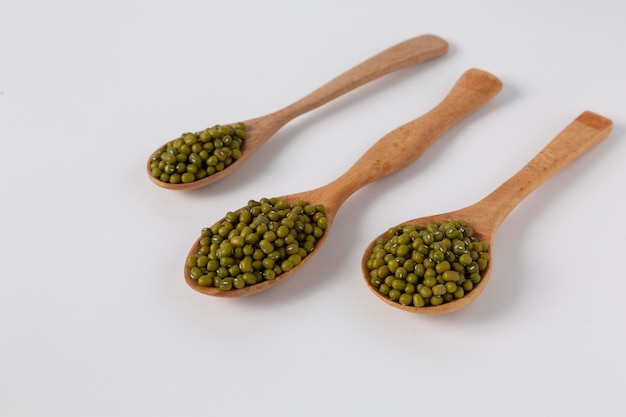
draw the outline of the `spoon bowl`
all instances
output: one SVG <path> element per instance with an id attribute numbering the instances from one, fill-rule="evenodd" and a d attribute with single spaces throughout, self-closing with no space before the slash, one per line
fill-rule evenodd
<path id="1" fill-rule="evenodd" d="M 281 282 L 292 275 L 307 262 L 308 262 L 325 241 L 329 233 L 337 212 L 345 200 L 359 189 L 370 183 L 393 173 L 408 165 L 416 159 L 449 128 L 488 101 L 502 89 L 501 81 L 491 74 L 479 69 L 470 69 L 461 76 L 444 99 L 431 110 L 420 117 L 397 128 L 380 139 L 347 171 L 343 175 L 324 186 L 309 191 L 278 197 L 293 203 L 303 200 L 311 204 L 324 204 L 328 225 L 323 235 L 317 242 L 314 249 L 295 267 L 288 272 L 284 272 L 273 279 L 242 288 L 225 291 L 218 288 L 201 286 L 191 277 L 189 265 L 185 264 L 184 273 L 185 280 L 190 287 L 204 294 L 222 297 L 236 297 L 255 294 Z M 188 252 L 190 256 L 198 253 L 200 242 L 199 237 Z"/>
<path id="2" fill-rule="evenodd" d="M 562 131 L 525 166 L 512 177 L 480 201 L 463 209 L 414 219 L 401 223 L 407 226 L 416 225 L 425 226 L 428 222 L 433 221 L 439 224 L 445 220 L 463 219 L 472 227 L 475 237 L 488 244 L 491 251 L 496 231 L 511 211 L 526 197 L 548 179 L 608 136 L 612 129 L 612 121 L 591 111 L 584 111 Z M 482 279 L 475 287 L 461 298 L 440 305 L 419 307 L 403 305 L 386 297 L 371 283 L 367 262 L 377 241 L 386 237 L 386 231 L 374 239 L 365 250 L 361 264 L 362 275 L 369 289 L 386 303 L 399 309 L 420 314 L 442 314 L 454 312 L 471 304 L 482 292 L 489 282 L 492 269 L 493 257 L 482 274 Z"/>
<path id="3" fill-rule="evenodd" d="M 148 158 L 146 167 L 148 176 L 152 182 L 161 187 L 172 190 L 191 190 L 210 185 L 222 179 L 236 170 L 262 145 L 282 127 L 293 119 L 374 80 L 391 73 L 443 55 L 448 52 L 448 45 L 446 41 L 434 35 L 421 35 L 395 45 L 381 52 L 340 75 L 303 98 L 284 108 L 275 112 L 243 122 L 246 127 L 246 138 L 243 143 L 241 157 L 223 170 L 193 182 L 174 184 L 162 181 L 152 175 L 150 166 L 153 158 Z"/>

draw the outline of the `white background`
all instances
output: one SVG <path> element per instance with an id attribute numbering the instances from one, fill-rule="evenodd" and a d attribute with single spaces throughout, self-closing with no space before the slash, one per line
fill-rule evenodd
<path id="1" fill-rule="evenodd" d="M 3 0 L 0 6 L 0 416 L 187 416 L 461 415 L 620 415 L 626 384 L 625 216 L 626 4 L 622 0 L 574 1 L 320 1 L 304 3 L 285 1 Z M 201 229 L 253 198 L 277 196 L 318 187 L 339 176 L 384 134 L 433 108 L 465 70 L 475 67 L 494 73 L 505 83 L 501 94 L 448 132 L 412 165 L 357 192 L 341 207 L 325 246 L 297 275 L 268 291 L 245 299 L 209 298 L 186 287 L 182 274 L 185 255 Z M 448 316 L 417 316 L 385 305 L 366 288 L 359 269 L 363 250 L 377 234 L 404 220 L 456 209 L 476 202 L 516 172 L 584 109 L 599 113 L 615 121 L 612 135 L 526 198 L 503 223 L 492 250 L 493 274 L 489 286 L 471 307 Z M 354 65 L 404 39 L 429 32 L 451 43 L 446 56 L 388 76 L 290 122 L 237 172 L 209 188 L 186 193 L 157 188 L 145 175 L 145 161 L 155 148 L 184 132 L 263 115 L 292 103 Z"/>

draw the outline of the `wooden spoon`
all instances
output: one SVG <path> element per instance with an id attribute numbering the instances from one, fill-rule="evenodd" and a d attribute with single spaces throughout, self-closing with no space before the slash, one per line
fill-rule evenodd
<path id="1" fill-rule="evenodd" d="M 390 132 L 377 142 L 346 172 L 340 177 L 324 186 L 305 192 L 279 197 L 294 203 L 301 199 L 312 204 L 324 204 L 329 227 L 318 241 L 313 251 L 306 256 L 299 265 L 288 272 L 278 275 L 275 279 L 238 289 L 224 291 L 214 287 L 201 287 L 190 275 L 190 269 L 185 262 L 184 274 L 186 282 L 191 288 L 208 295 L 226 297 L 234 297 L 250 295 L 265 290 L 289 277 L 309 260 L 321 246 L 327 238 L 338 209 L 349 196 L 364 186 L 399 170 L 415 160 L 450 127 L 485 103 L 501 90 L 502 84 L 496 77 L 482 70 L 470 69 L 462 75 L 445 98 L 434 108 L 422 116 Z M 199 237 L 189 251 L 189 255 L 195 255 L 199 249 Z"/>
<path id="2" fill-rule="evenodd" d="M 556 173 L 604 139 L 612 131 L 612 121 L 600 115 L 587 111 L 581 114 L 561 132 L 523 168 L 491 193 L 477 203 L 460 210 L 410 220 L 401 224 L 425 226 L 430 220 L 440 224 L 443 220 L 460 219 L 466 220 L 473 229 L 476 237 L 492 247 L 495 232 L 511 211 L 528 195 Z M 364 253 L 361 267 L 363 276 L 370 290 L 391 306 L 410 312 L 424 314 L 440 314 L 449 313 L 464 308 L 475 300 L 485 288 L 491 275 L 493 261 L 490 260 L 480 282 L 462 298 L 436 306 L 416 307 L 403 305 L 386 298 L 371 284 L 367 262 L 374 246 L 379 238 L 386 238 L 385 232 L 371 242 Z"/>
<path id="3" fill-rule="evenodd" d="M 164 188 L 174 190 L 189 190 L 204 187 L 222 179 L 238 168 L 262 145 L 275 133 L 287 123 L 293 119 L 376 79 L 393 72 L 443 55 L 448 52 L 448 45 L 446 41 L 434 35 L 422 35 L 402 42 L 372 57 L 342 74 L 298 101 L 278 111 L 242 122 L 246 125 L 246 136 L 242 150 L 242 155 L 239 159 L 224 170 L 199 180 L 189 183 L 170 184 L 152 176 L 150 166 L 152 158 L 149 158 L 146 166 L 148 177 L 156 184 Z"/>

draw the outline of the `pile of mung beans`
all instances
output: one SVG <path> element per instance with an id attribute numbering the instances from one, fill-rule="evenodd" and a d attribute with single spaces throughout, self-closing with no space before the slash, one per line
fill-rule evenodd
<path id="1" fill-rule="evenodd" d="M 285 200 L 274 198 L 263 198 L 257 201 L 251 199 L 246 206 L 236 211 L 229 211 L 222 220 L 209 227 L 202 229 L 198 253 L 187 257 L 187 265 L 190 269 L 190 276 L 201 286 L 218 288 L 225 291 L 242 288 L 275 278 L 296 266 L 313 250 L 317 242 L 323 235 L 328 223 L 323 205 L 313 205 L 301 200 L 293 204 Z"/>
<path id="2" fill-rule="evenodd" d="M 216 125 L 196 133 L 184 133 L 179 137 L 170 141 L 152 154 L 150 166 L 151 175 L 163 182 L 174 184 L 189 183 L 207 177 L 223 170 L 241 157 L 241 149 L 246 136 L 245 124 L 238 123 L 233 126 L 229 125 Z"/>
<path id="3" fill-rule="evenodd" d="M 475 237 L 473 229 L 463 220 L 447 220 L 440 223 L 431 222 L 422 227 L 417 225 L 401 225 L 388 229 L 387 238 L 381 238 L 376 242 L 368 259 L 367 264 L 371 284 L 384 296 L 405 306 L 423 307 L 440 305 L 461 298 L 473 289 L 480 281 L 489 261 L 488 245 Z"/>

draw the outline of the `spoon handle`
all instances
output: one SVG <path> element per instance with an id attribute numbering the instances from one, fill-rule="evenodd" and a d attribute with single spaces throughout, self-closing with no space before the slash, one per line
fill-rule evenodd
<path id="1" fill-rule="evenodd" d="M 402 42 L 383 51 L 345 72 L 303 98 L 277 112 L 283 119 L 284 123 L 296 117 L 314 109 L 342 95 L 376 79 L 400 69 L 405 68 L 440 56 L 448 52 L 448 45 L 446 41 L 434 35 L 422 35 Z"/>
<path id="2" fill-rule="evenodd" d="M 449 128 L 488 101 L 498 93 L 502 87 L 501 81 L 490 73 L 477 69 L 470 69 L 460 77 L 446 97 L 434 108 L 420 117 L 393 130 L 378 141 L 345 173 L 327 186 L 333 193 L 339 205 L 357 190 L 364 186 L 399 170 L 415 160 Z"/>
<path id="3" fill-rule="evenodd" d="M 608 136 L 612 129 L 612 120 L 586 110 L 581 114 L 564 129 L 529 162 L 522 169 L 475 205 L 483 208 L 485 213 L 488 212 L 494 228 L 497 228 L 512 210 L 516 206 L 525 198 L 548 179 Z"/>

